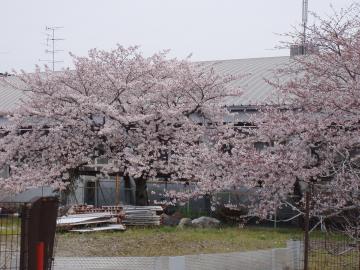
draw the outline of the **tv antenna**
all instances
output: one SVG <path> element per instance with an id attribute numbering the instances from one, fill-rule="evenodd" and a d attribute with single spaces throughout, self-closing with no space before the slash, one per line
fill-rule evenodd
<path id="1" fill-rule="evenodd" d="M 303 35 L 303 41 L 302 41 L 304 46 L 305 46 L 306 40 L 306 32 L 308 20 L 308 0 L 303 0 L 302 7 L 302 19 Z"/>
<path id="2" fill-rule="evenodd" d="M 52 70 L 55 71 L 55 64 L 63 62 L 63 61 L 55 59 L 55 54 L 60 52 L 64 50 L 62 50 L 56 49 L 56 45 L 55 47 L 57 41 L 62 41 L 65 39 L 56 37 L 56 31 L 63 28 L 64 27 L 50 26 L 46 26 L 45 30 L 46 30 L 46 47 L 45 53 L 52 55 L 50 60 L 38 60 L 40 61 L 44 61 L 52 64 Z"/>

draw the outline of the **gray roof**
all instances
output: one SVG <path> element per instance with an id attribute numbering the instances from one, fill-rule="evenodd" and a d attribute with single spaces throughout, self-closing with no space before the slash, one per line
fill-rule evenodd
<path id="1" fill-rule="evenodd" d="M 290 56 L 284 56 L 280 57 L 253 58 L 245 59 L 240 59 L 216 61 L 201 62 L 209 66 L 214 65 L 215 70 L 220 74 L 224 74 L 245 76 L 233 81 L 230 85 L 235 87 L 239 87 L 243 90 L 243 94 L 239 97 L 230 97 L 226 98 L 225 103 L 228 106 L 234 106 L 265 105 L 278 99 L 275 89 L 264 80 L 267 79 L 271 80 L 275 70 L 288 64 L 290 60 Z"/>
<path id="2" fill-rule="evenodd" d="M 25 87 L 24 83 L 17 77 L 15 76 L 9 76 L 5 77 L 0 77 L 0 116 L 6 113 L 6 111 L 12 110 L 15 109 L 18 104 L 25 95 L 23 91 L 20 89 L 24 89 Z"/>
<path id="3" fill-rule="evenodd" d="M 246 59 L 222 60 L 199 62 L 207 67 L 214 65 L 215 70 L 221 74 L 236 75 L 246 75 L 230 83 L 231 86 L 240 87 L 243 89 L 243 95 L 240 97 L 229 97 L 224 100 L 226 106 L 234 106 L 265 105 L 270 101 L 274 101 L 277 97 L 275 90 L 270 85 L 266 83 L 264 79 L 271 79 L 275 69 L 285 65 L 290 62 L 290 57 L 286 56 L 281 57 L 254 58 Z M 6 80 L 11 83 L 6 83 L 0 79 L 0 115 L 4 114 L 7 110 L 11 110 L 15 109 L 20 100 L 24 97 L 24 92 L 20 90 L 26 86 L 15 76 L 6 77 Z"/>

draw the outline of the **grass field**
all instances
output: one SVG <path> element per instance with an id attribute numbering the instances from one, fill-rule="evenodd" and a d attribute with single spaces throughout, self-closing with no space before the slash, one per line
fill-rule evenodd
<path id="1" fill-rule="evenodd" d="M 219 229 L 194 229 L 192 228 L 181 230 L 171 227 L 161 227 L 157 228 L 129 228 L 126 232 L 100 233 L 89 233 L 85 234 L 71 233 L 57 233 L 57 241 L 56 256 L 172 256 L 189 254 L 210 253 L 217 253 L 243 251 L 285 247 L 287 239 L 299 239 L 301 236 L 301 231 L 294 229 L 250 228 L 245 228 L 241 229 L 232 227 Z"/>
<path id="2" fill-rule="evenodd" d="M 354 250 L 350 252 L 348 252 L 341 256 L 337 256 L 330 254 L 325 250 L 319 250 L 310 252 L 309 259 L 309 270 L 331 270 L 335 269 L 348 270 L 358 270 L 360 266 L 359 263 L 359 255 L 358 251 Z"/>
<path id="3" fill-rule="evenodd" d="M 56 240 L 55 256 L 81 257 L 97 256 L 101 257 L 112 256 L 174 256 L 191 254 L 218 253 L 235 252 L 285 247 L 288 239 L 303 239 L 303 232 L 298 229 L 251 227 L 244 228 L 230 227 L 218 229 L 200 229 L 190 228 L 182 230 L 174 227 L 158 227 L 148 228 L 130 227 L 124 232 L 70 233 L 57 233 Z M 332 248 L 344 241 L 343 236 L 336 234 L 329 237 L 325 243 L 324 233 L 316 231 L 311 234 L 311 245 L 309 269 L 334 269 L 334 265 L 341 266 L 342 270 L 358 269 L 359 255 L 358 250 L 353 250 L 340 256 L 336 256 L 328 252 L 329 247 Z M 11 234 L 19 233 L 19 220 L 10 220 L 2 219 L 0 230 L 0 243 L 12 241 Z M 336 252 L 342 251 L 335 248 Z"/>
<path id="4" fill-rule="evenodd" d="M 18 234 L 20 230 L 20 219 L 17 217 L 5 217 L 7 218 L 2 217 L 1 219 L 0 217 L 0 235 L 7 235 Z"/>

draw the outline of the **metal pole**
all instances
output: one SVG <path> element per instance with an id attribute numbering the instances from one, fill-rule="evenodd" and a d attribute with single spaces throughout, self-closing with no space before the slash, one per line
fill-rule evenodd
<path id="1" fill-rule="evenodd" d="M 53 27 L 52 32 L 52 68 L 54 72 L 55 60 L 55 30 Z"/>
<path id="2" fill-rule="evenodd" d="M 304 270 L 308 270 L 309 249 L 309 228 L 310 210 L 310 192 L 309 188 L 308 188 L 305 195 L 305 224 L 304 243 Z"/>
<path id="3" fill-rule="evenodd" d="M 359 240 L 357 241 L 358 247 L 358 269 L 360 270 L 360 244 Z"/>
<path id="4" fill-rule="evenodd" d="M 302 9 L 302 18 L 303 34 L 303 44 L 305 47 L 306 41 L 306 33 L 308 18 L 308 0 L 303 0 Z"/>
<path id="5" fill-rule="evenodd" d="M 278 228 L 277 227 L 277 208 L 275 208 L 274 219 L 274 229 Z"/>
<path id="6" fill-rule="evenodd" d="M 98 207 L 98 180 L 96 177 L 95 181 L 95 185 L 94 186 L 95 191 L 94 206 L 97 207 Z"/>
<path id="7" fill-rule="evenodd" d="M 303 32 L 302 51 L 303 49 L 302 54 L 305 55 L 308 53 L 307 50 L 308 49 L 306 44 L 307 42 L 306 38 L 306 34 L 308 18 L 308 0 L 303 0 L 303 13 L 302 17 L 303 27 Z"/>
<path id="8" fill-rule="evenodd" d="M 190 200 L 188 200 L 187 203 L 187 216 L 189 219 L 190 215 Z"/>
<path id="9" fill-rule="evenodd" d="M 118 172 L 115 177 L 116 182 L 115 183 L 116 192 L 115 193 L 116 198 L 115 199 L 115 204 L 118 205 L 119 205 L 120 201 L 119 195 L 120 197 L 119 187 L 120 189 L 119 177 Z"/>

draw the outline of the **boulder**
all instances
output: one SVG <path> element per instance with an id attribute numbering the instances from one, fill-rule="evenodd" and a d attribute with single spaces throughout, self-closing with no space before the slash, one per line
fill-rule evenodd
<path id="1" fill-rule="evenodd" d="M 192 227 L 192 225 L 193 227 L 192 222 L 190 218 L 183 218 L 179 221 L 178 228 L 183 229 L 187 227 Z"/>
<path id="2" fill-rule="evenodd" d="M 181 213 L 177 212 L 172 215 L 162 214 L 161 217 L 162 221 L 162 225 L 169 226 L 177 226 L 182 218 L 182 217 Z"/>
<path id="3" fill-rule="evenodd" d="M 216 228 L 220 226 L 220 222 L 218 219 L 210 217 L 202 216 L 202 217 L 192 220 L 192 224 L 194 227 L 201 228 Z"/>

